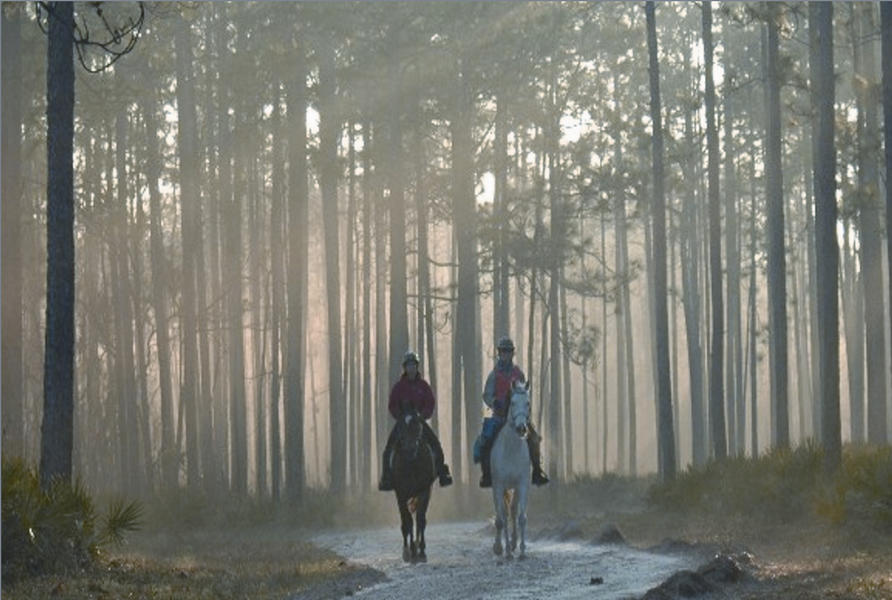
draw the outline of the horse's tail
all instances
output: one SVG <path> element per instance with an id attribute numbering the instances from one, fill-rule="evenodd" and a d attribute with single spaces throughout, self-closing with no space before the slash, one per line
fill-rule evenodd
<path id="1" fill-rule="evenodd" d="M 506 514 L 511 517 L 513 503 L 515 492 L 516 491 L 512 488 L 505 490 L 503 496 L 503 500 L 505 504 L 506 508 Z"/>

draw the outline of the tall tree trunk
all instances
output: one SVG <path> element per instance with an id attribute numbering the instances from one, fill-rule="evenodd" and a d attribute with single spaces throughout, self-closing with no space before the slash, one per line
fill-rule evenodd
<path id="1" fill-rule="evenodd" d="M 376 422 L 376 438 L 379 446 L 382 450 L 388 435 L 392 421 L 387 408 L 390 384 L 389 379 L 388 350 L 393 344 L 392 339 L 388 344 L 387 325 L 387 298 L 386 294 L 387 282 L 387 241 L 388 237 L 387 210 L 379 206 L 374 211 L 375 267 L 375 374 L 376 390 L 375 394 Z M 373 129 L 371 135 L 371 153 L 377 149 L 378 137 L 382 137 L 377 129 Z M 377 186 L 379 200 L 384 201 L 380 194 L 381 186 Z M 460 395 L 455 394 L 456 401 L 460 400 Z"/>
<path id="2" fill-rule="evenodd" d="M 890 287 L 890 303 L 892 303 L 892 233 L 892 183 L 892 128 L 892 86 L 892 6 L 888 3 L 880 3 L 882 74 L 882 99 L 884 119 L 884 135 L 886 187 L 886 215 L 888 283 Z M 892 320 L 890 320 L 890 328 L 892 328 Z"/>
<path id="3" fill-rule="evenodd" d="M 367 449 L 372 448 L 373 416 L 373 400 L 372 387 L 373 375 L 371 371 L 371 265 L 372 259 L 371 248 L 372 230 L 374 219 L 372 212 L 372 185 L 370 147 L 370 125 L 367 120 L 362 123 L 363 146 L 362 155 L 362 204 L 363 227 L 362 270 L 362 286 L 363 290 L 362 309 L 362 380 L 363 430 L 360 447 Z M 372 465 L 376 464 L 373 457 L 369 454 L 363 479 L 365 488 L 372 487 Z"/>
<path id="4" fill-rule="evenodd" d="M 546 444 L 549 469 L 556 478 L 559 471 L 559 466 L 564 454 L 561 450 L 561 422 L 560 409 L 564 401 L 561 388 L 560 313 L 559 296 L 561 253 L 559 246 L 564 241 L 563 212 L 560 185 L 561 179 L 559 149 L 560 128 L 558 110 L 556 104 L 556 77 L 553 60 L 549 64 L 550 78 L 548 96 L 547 133 L 549 172 L 550 252 L 548 257 L 549 275 L 548 319 L 550 323 L 548 347 L 549 361 L 548 365 L 550 388 L 548 403 L 549 436 Z"/>
<path id="5" fill-rule="evenodd" d="M 336 108 L 335 87 L 335 50 L 330 41 L 321 39 L 317 49 L 319 64 L 320 145 L 320 160 L 319 177 L 322 196 L 322 206 L 325 247 L 325 268 L 328 324 L 330 433 L 329 438 L 331 449 L 331 490 L 338 495 L 346 489 L 347 482 L 346 459 L 346 410 L 344 396 L 341 389 L 342 349 L 339 261 L 338 200 L 337 183 L 339 175 L 337 161 L 337 142 L 340 132 L 340 117 Z"/>
<path id="6" fill-rule="evenodd" d="M 813 193 L 812 166 L 808 162 L 813 153 L 811 136 L 803 132 L 803 165 L 805 184 L 805 214 L 807 243 L 806 244 L 808 285 L 803 287 L 807 294 L 808 320 L 808 343 L 811 372 L 808 380 L 810 389 L 809 400 L 810 407 L 813 412 L 812 425 L 813 431 L 820 431 L 820 411 L 821 402 L 820 395 L 818 338 L 816 321 L 817 309 L 816 267 L 813 205 Z"/>
<path id="7" fill-rule="evenodd" d="M 464 472 L 463 466 L 462 421 L 463 409 L 461 348 L 462 350 L 461 328 L 457 325 L 460 321 L 458 295 L 458 273 L 457 256 L 458 224 L 453 221 L 451 248 L 450 264 L 454 265 L 450 270 L 450 283 L 452 314 L 451 383 L 452 402 L 451 413 L 452 422 L 451 429 L 452 451 L 453 475 L 456 480 L 461 480 Z"/>
<path id="8" fill-rule="evenodd" d="M 807 312 L 804 307 L 805 284 L 803 280 L 803 268 L 795 268 L 801 261 L 801 254 L 794 238 L 793 232 L 798 230 L 799 226 L 796 220 L 795 207 L 790 203 L 787 208 L 790 219 L 790 227 L 788 231 L 788 243 L 793 250 L 794 256 L 793 261 L 794 269 L 791 280 L 791 303 L 793 307 L 793 321 L 794 329 L 793 336 L 796 348 L 796 355 L 799 427 L 799 441 L 803 442 L 808 436 L 810 426 L 806 410 L 810 401 L 810 375 L 808 367 Z M 819 430 L 812 429 L 816 440 Z"/>
<path id="9" fill-rule="evenodd" d="M 844 222 L 843 271 L 843 312 L 846 343 L 846 356 L 848 371 L 848 379 L 850 410 L 850 438 L 853 443 L 862 443 L 866 441 L 865 428 L 864 377 L 865 371 L 864 351 L 865 345 L 863 294 L 862 278 L 855 265 L 855 250 L 851 248 L 850 237 L 853 227 L 847 218 Z"/>
<path id="10" fill-rule="evenodd" d="M 259 198 L 262 192 L 259 188 L 257 159 L 256 154 L 251 160 L 250 175 L 250 189 L 247 196 L 249 203 L 249 236 L 250 286 L 252 313 L 251 346 L 253 353 L 253 363 L 252 374 L 254 386 L 254 459 L 256 474 L 256 494 L 259 499 L 267 497 L 268 483 L 267 472 L 268 468 L 266 451 L 267 443 L 265 381 L 266 376 L 265 355 L 267 336 L 262 315 L 263 297 L 261 283 L 261 273 L 265 271 L 262 261 L 266 254 L 260 231 L 263 220 L 263 212 Z"/>
<path id="11" fill-rule="evenodd" d="M 288 83 L 287 99 L 289 168 L 288 173 L 288 240 L 287 287 L 288 297 L 287 320 L 287 339 L 284 412 L 285 416 L 285 480 L 288 497 L 293 501 L 303 496 L 305 482 L 304 451 L 304 417 L 306 328 L 305 323 L 307 288 L 308 250 L 308 210 L 306 96 L 306 61 L 303 47 L 298 43 L 294 51 L 293 71 Z"/>
<path id="12" fill-rule="evenodd" d="M 565 470 L 568 477 L 572 477 L 574 473 L 574 446 L 573 423 L 572 382 L 571 377 L 569 352 L 562 352 L 563 399 L 564 397 L 563 408 L 562 440 L 564 448 L 565 457 L 564 461 L 566 466 Z M 560 295 L 560 322 L 561 340 L 569 340 L 568 308 L 567 310 L 566 286 L 562 284 L 559 291 Z M 563 282 L 563 265 L 560 270 L 560 277 Z"/>
<path id="13" fill-rule="evenodd" d="M 680 405 L 681 395 L 679 389 L 679 346 L 680 336 L 678 328 L 678 317 L 677 313 L 678 303 L 677 259 L 678 233 L 679 229 L 675 218 L 675 213 L 677 209 L 673 208 L 670 199 L 669 210 L 669 237 L 668 244 L 670 253 L 669 268 L 670 277 L 669 284 L 671 307 L 669 318 L 671 327 L 670 332 L 672 340 L 672 355 L 671 360 L 672 368 L 673 396 L 676 400 L 673 404 L 673 426 L 676 433 L 675 442 L 675 451 L 678 462 L 682 464 L 681 440 L 679 424 L 680 420 Z"/>
<path id="14" fill-rule="evenodd" d="M 283 239 L 285 174 L 282 150 L 283 133 L 281 123 L 281 85 L 277 80 L 274 85 L 273 100 L 273 151 L 272 194 L 269 226 L 270 230 L 272 310 L 271 334 L 270 419 L 270 442 L 271 494 L 274 501 L 279 501 L 282 485 L 281 476 L 283 464 L 281 438 L 280 407 L 282 380 L 282 368 L 280 359 L 281 331 L 285 307 L 283 255 L 282 249 L 284 245 Z"/>
<path id="15" fill-rule="evenodd" d="M 73 40 L 73 3 L 52 2 L 49 9 L 47 65 L 47 269 L 44 371 L 44 407 L 41 438 L 40 481 L 45 490 L 56 476 L 68 481 L 72 476 L 74 355 L 74 303 L 75 299 L 74 258 L 73 136 L 74 88 Z"/>
<path id="16" fill-rule="evenodd" d="M 500 226 L 494 243 L 493 270 L 493 346 L 495 346 L 499 337 L 509 333 L 509 314 L 510 298 L 509 275 L 506 247 L 505 230 L 507 223 L 507 180 L 508 168 L 507 145 L 508 128 L 507 121 L 508 105 L 507 93 L 500 89 L 496 99 L 496 116 L 494 148 L 495 189 L 494 194 L 494 213 Z"/>
<path id="17" fill-rule="evenodd" d="M 726 434 L 724 390 L 724 313 L 722 283 L 721 240 L 721 207 L 719 189 L 719 151 L 715 112 L 715 90 L 713 76 L 712 13 L 710 0 L 702 5 L 702 19 L 705 62 L 705 96 L 708 166 L 710 287 L 710 294 L 712 305 L 712 338 L 710 350 L 709 411 L 714 456 L 720 459 L 726 457 L 728 449 Z"/>
<path id="18" fill-rule="evenodd" d="M 476 249 L 476 232 L 472 127 L 474 106 L 470 80 L 471 68 L 468 57 L 461 57 L 459 68 L 458 101 L 452 121 L 454 194 L 454 209 L 459 270 L 458 277 L 458 300 L 455 326 L 459 328 L 460 354 L 464 389 L 461 395 L 465 408 L 465 436 L 470 439 L 471 415 L 476 414 L 482 387 L 480 383 L 480 358 L 477 354 L 475 335 L 479 334 L 477 316 L 478 282 L 478 271 Z M 453 419 L 458 418 L 460 413 L 453 413 Z"/>
<path id="19" fill-rule="evenodd" d="M 622 389 L 621 402 L 623 416 L 620 431 L 621 437 L 628 433 L 628 473 L 633 476 L 637 474 L 637 416 L 634 360 L 634 352 L 630 292 L 631 278 L 630 263 L 628 255 L 628 243 L 625 194 L 619 189 L 616 195 L 614 211 L 616 237 L 615 241 L 616 251 L 617 274 L 620 278 L 617 302 L 621 308 L 617 311 L 619 316 L 617 323 L 617 339 L 621 341 L 617 357 L 618 365 L 618 378 L 625 379 L 624 385 L 618 385 L 618 393 Z M 618 174 L 624 172 L 623 155 L 620 135 L 618 131 L 614 138 Z M 618 90 L 618 82 L 614 77 L 614 89 Z"/>
<path id="20" fill-rule="evenodd" d="M 757 333 L 756 284 L 757 267 L 756 258 L 756 239 L 757 235 L 756 208 L 756 186 L 755 167 L 756 159 L 755 152 L 751 152 L 749 175 L 750 183 L 750 244 L 749 248 L 750 258 L 750 265 L 748 299 L 748 359 L 750 367 L 749 371 L 751 436 L 751 456 L 756 458 L 759 454 L 758 431 L 757 372 L 758 368 L 757 359 Z"/>
<path id="21" fill-rule="evenodd" d="M 892 235 L 888 234 L 892 231 L 892 186 L 889 182 L 892 177 L 892 126 L 888 125 L 892 122 L 892 5 L 880 3 L 880 8 L 882 91 L 882 100 L 884 119 L 884 136 L 886 187 L 886 215 L 888 283 L 890 287 L 890 303 L 892 303 Z M 890 328 L 892 328 L 892 320 L 890 320 Z"/>
<path id="22" fill-rule="evenodd" d="M 604 276 L 602 291 L 602 378 L 602 439 L 601 457 L 602 461 L 601 470 L 602 475 L 606 474 L 607 470 L 608 432 L 609 431 L 608 422 L 607 391 L 608 393 L 607 371 L 607 280 Z M 605 216 L 603 210 L 599 217 L 600 225 L 601 257 L 606 256 Z"/>
<path id="23" fill-rule="evenodd" d="M 768 2 L 769 16 L 766 72 L 767 78 L 767 106 L 766 151 L 765 155 L 767 210 L 769 324 L 769 348 L 772 419 L 772 445 L 781 448 L 789 447 L 787 326 L 786 303 L 786 275 L 784 240 L 784 216 L 782 170 L 780 79 L 778 30 L 779 6 Z"/>
<path id="24" fill-rule="evenodd" d="M 181 310 L 184 364 L 183 382 L 180 398 L 185 407 L 187 482 L 190 490 L 197 490 L 200 482 L 197 412 L 197 404 L 200 392 L 199 384 L 196 307 L 196 272 L 198 232 L 199 166 L 197 162 L 197 132 L 193 74 L 192 69 L 192 52 L 190 44 L 190 24 L 181 18 L 176 27 L 175 40 L 177 79 L 178 137 L 180 168 L 182 256 L 183 266 L 182 275 L 183 285 Z"/>
<path id="25" fill-rule="evenodd" d="M 745 402 L 743 396 L 743 380 L 742 375 L 743 353 L 741 333 L 741 303 L 740 292 L 741 268 L 736 166 L 735 161 L 736 150 L 734 140 L 733 116 L 729 94 L 725 93 L 723 101 L 724 111 L 725 177 L 725 203 L 727 274 L 727 318 L 728 322 L 726 342 L 727 356 L 726 391 L 729 423 L 734 423 L 728 430 L 734 434 L 729 440 L 729 449 L 736 455 L 740 456 L 744 455 L 745 425 Z"/>
<path id="26" fill-rule="evenodd" d="M 356 241 L 356 183 L 355 122 L 351 120 L 348 125 L 348 198 L 346 232 L 346 282 L 345 324 L 344 381 L 342 389 L 349 404 L 347 414 L 350 425 L 347 441 L 350 443 L 351 485 L 359 485 L 360 479 L 362 454 L 359 450 L 360 434 L 360 422 L 362 418 L 362 405 L 357 391 L 356 358 L 357 342 L 356 327 L 356 268 L 355 264 L 357 256 Z"/>
<path id="27" fill-rule="evenodd" d="M 225 481 L 228 471 L 228 400 L 225 382 L 223 309 L 219 300 L 223 295 L 223 282 L 221 248 L 226 243 L 221 238 L 221 214 L 223 207 L 222 197 L 231 194 L 231 165 L 230 161 L 231 151 L 228 144 L 221 143 L 220 121 L 223 116 L 221 108 L 223 92 L 218 68 L 208 70 L 207 94 L 214 99 L 208 102 L 208 112 L 205 122 L 209 138 L 209 166 L 210 182 L 207 206 L 208 242 L 207 274 L 210 279 L 209 289 L 204 285 L 200 270 L 197 282 L 201 291 L 198 296 L 205 298 L 208 292 L 214 300 L 205 310 L 200 306 L 199 317 L 203 399 L 210 393 L 211 400 L 203 409 L 202 418 L 207 420 L 207 411 L 210 411 L 210 430 L 202 444 L 202 453 L 209 446 L 211 450 L 211 464 L 205 466 L 204 471 L 210 475 L 205 482 L 205 489 L 215 488 L 220 493 L 227 487 Z M 210 55 L 218 56 L 221 48 L 227 48 L 229 35 L 225 13 L 226 7 L 221 3 L 210 10 L 206 42 Z M 214 365 L 212 375 L 207 372 L 210 365 Z M 201 250 L 198 261 L 204 264 Z M 204 332 L 204 322 L 210 331 Z M 211 341 L 211 348 L 204 350 Z M 212 29 L 210 23 L 217 23 Z"/>
<path id="28" fill-rule="evenodd" d="M 666 244 L 662 125 L 659 82 L 659 70 L 654 1 L 648 1 L 645 6 L 647 25 L 651 101 L 650 108 L 653 131 L 653 226 L 655 278 L 657 366 L 658 382 L 657 396 L 658 418 L 659 474 L 664 481 L 674 479 L 676 468 L 674 433 L 672 419 L 672 406 L 669 355 L 666 272 Z"/>
<path id="29" fill-rule="evenodd" d="M 700 255 L 696 225 L 696 206 L 695 191 L 692 183 L 683 200 L 680 256 L 682 281 L 682 297 L 685 321 L 690 389 L 692 461 L 695 467 L 704 465 L 708 457 L 706 418 L 703 393 L 704 382 L 703 363 L 703 353 L 700 328 L 701 296 L 699 289 Z M 693 183 L 696 178 L 696 143 L 693 130 L 693 118 L 692 109 L 687 109 L 684 116 L 685 138 L 689 149 L 687 159 L 683 164 L 685 179 Z"/>
<path id="30" fill-rule="evenodd" d="M 421 317 L 418 336 L 420 341 L 418 347 L 420 351 L 424 350 L 421 340 L 425 340 L 427 345 L 425 366 L 428 376 L 428 381 L 435 394 L 438 392 L 434 329 L 434 320 L 429 253 L 429 224 L 427 190 L 425 183 L 427 160 L 424 145 L 423 124 L 419 121 L 414 138 L 414 157 L 416 177 L 416 209 L 417 213 L 418 269 L 419 313 Z M 436 411 L 431 420 L 431 424 L 436 432 L 438 428 L 439 417 Z M 420 104 L 416 107 L 419 120 L 423 114 Z"/>
<path id="31" fill-rule="evenodd" d="M 747 345 L 748 353 L 749 382 L 748 383 L 750 395 L 750 420 L 751 424 L 750 435 L 750 449 L 752 457 L 757 457 L 759 453 L 758 436 L 757 374 L 757 347 L 756 278 L 755 244 L 753 239 L 750 249 L 750 271 L 748 288 L 748 315 L 747 319 L 748 341 Z M 755 237 L 754 230 L 750 237 Z"/>
<path id="32" fill-rule="evenodd" d="M 248 161 L 249 151 L 244 144 L 235 143 L 237 133 L 245 126 L 244 109 L 237 100 L 233 100 L 235 121 L 231 127 L 227 117 L 229 104 L 226 94 L 221 94 L 221 112 L 219 124 L 222 142 L 234 150 L 232 154 L 232 195 L 224 192 L 221 199 L 223 204 L 223 227 L 226 243 L 224 247 L 225 291 L 224 298 L 227 315 L 229 388 L 229 422 L 231 457 L 231 471 L 230 488 L 236 495 L 245 496 L 248 488 L 247 400 L 245 368 L 244 317 L 242 278 L 242 206 L 248 202 Z M 239 50 L 246 48 L 246 33 L 241 30 L 236 43 Z M 228 161 L 221 153 L 221 164 Z M 228 184 L 228 178 L 224 177 L 224 189 Z"/>
<path id="33" fill-rule="evenodd" d="M 617 195 L 614 211 L 614 248 L 617 276 L 621 278 L 615 301 L 616 353 L 616 387 L 617 425 L 616 433 L 617 439 L 617 468 L 620 473 L 626 474 L 630 473 L 628 459 L 630 446 L 627 441 L 629 428 L 628 392 L 626 386 L 629 379 L 626 372 L 632 369 L 632 365 L 626 359 L 627 353 L 626 349 L 625 320 L 622 312 L 626 309 L 622 288 L 625 284 L 627 273 L 623 260 L 620 239 L 620 212 L 625 213 L 621 191 Z"/>
<path id="34" fill-rule="evenodd" d="M 818 317 L 821 383 L 823 404 L 822 417 L 825 472 L 833 474 L 841 465 L 841 438 L 839 404 L 838 278 L 837 211 L 835 195 L 836 191 L 836 163 L 834 133 L 834 100 L 835 92 L 833 68 L 832 3 L 810 2 L 809 7 L 810 58 L 813 104 L 816 110 L 814 174 L 816 207 L 816 245 L 818 304 Z"/>
<path id="35" fill-rule="evenodd" d="M 402 358 L 409 345 L 407 302 L 406 231 L 404 185 L 402 174 L 402 129 L 401 125 L 402 113 L 402 79 L 399 49 L 395 49 L 389 66 L 392 90 L 390 118 L 390 157 L 388 178 L 390 189 L 390 241 L 391 255 L 390 259 L 391 275 L 390 300 L 390 380 L 395 381 L 400 377 Z"/>
<path id="36" fill-rule="evenodd" d="M 24 456 L 24 452 L 23 339 L 22 246 L 21 242 L 23 165 L 21 157 L 23 116 L 22 105 L 22 88 L 15 83 L 2 86 L 2 206 L 2 233 L 0 237 L 2 260 L 1 268 L 3 297 L 2 306 L 2 380 L 2 452 L 7 456 Z M 20 7 L 7 7 L 2 11 L 2 80 L 6 82 L 20 82 L 22 77 L 22 48 Z"/>
<path id="37" fill-rule="evenodd" d="M 353 485 L 360 484 L 361 458 L 366 453 L 359 450 L 360 434 L 359 422 L 362 418 L 362 407 L 357 388 L 357 359 L 356 354 L 358 341 L 356 331 L 356 244 L 356 178 L 355 174 L 356 158 L 354 142 L 355 124 L 351 119 L 348 129 L 348 163 L 349 167 L 347 220 L 346 225 L 346 285 L 345 322 L 344 382 L 342 389 L 349 404 L 348 417 L 351 424 L 347 438 L 351 448 L 350 458 L 352 475 L 350 480 Z"/>
<path id="38" fill-rule="evenodd" d="M 129 221 L 127 207 L 129 193 L 126 163 L 126 150 L 128 141 L 129 119 L 126 114 L 120 113 L 115 117 L 116 205 L 111 213 L 113 218 L 112 253 L 117 290 L 115 297 L 117 363 L 120 369 L 123 387 L 118 396 L 120 407 L 119 432 L 124 458 L 122 462 L 121 484 L 128 490 L 140 490 L 142 485 L 138 460 L 139 434 L 137 422 L 137 390 L 135 374 L 134 343 L 131 279 L 127 230 Z M 124 84 L 121 71 L 116 71 L 115 81 L 119 86 Z"/>
<path id="39" fill-rule="evenodd" d="M 866 36 L 874 34 L 873 5 L 864 5 L 855 7 L 855 21 L 860 34 L 855 39 L 855 73 L 868 83 L 861 86 L 856 84 L 858 111 L 858 188 L 860 192 L 859 228 L 860 232 L 860 262 L 863 271 L 867 358 L 867 439 L 870 444 L 886 444 L 886 381 L 884 301 L 882 274 L 882 234 L 879 189 L 878 159 L 880 147 L 876 97 L 873 90 L 877 89 L 873 45 Z M 817 153 L 825 149 L 817 146 Z"/>

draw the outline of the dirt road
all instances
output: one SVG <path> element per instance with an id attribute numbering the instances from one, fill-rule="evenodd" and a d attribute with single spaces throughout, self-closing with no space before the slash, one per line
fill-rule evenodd
<path id="1" fill-rule="evenodd" d="M 637 550 L 621 545 L 597 545 L 584 542 L 528 539 L 526 560 L 507 560 L 492 554 L 493 530 L 483 522 L 431 523 L 426 531 L 428 563 L 408 564 L 402 560 L 402 539 L 398 527 L 323 534 L 316 537 L 314 543 L 332 550 L 351 561 L 382 571 L 387 578 L 371 587 L 354 591 L 353 596 L 379 599 L 428 598 L 482 599 L 557 598 L 601 598 L 605 599 L 639 597 L 678 570 L 697 566 L 693 556 L 658 554 Z"/>

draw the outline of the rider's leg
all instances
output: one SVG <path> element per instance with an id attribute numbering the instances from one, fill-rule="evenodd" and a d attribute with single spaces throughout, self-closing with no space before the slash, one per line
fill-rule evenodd
<path id="1" fill-rule="evenodd" d="M 491 468 L 490 461 L 490 455 L 494 436 L 488 438 L 484 436 L 484 441 L 481 456 L 482 477 L 479 483 L 480 487 L 487 488 L 492 486 Z"/>
<path id="2" fill-rule="evenodd" d="M 381 491 L 389 491 L 393 490 L 392 475 L 391 458 L 396 439 L 396 426 L 394 426 L 391 431 L 386 444 L 382 459 L 382 473 L 378 488 Z"/>
<path id="3" fill-rule="evenodd" d="M 528 423 L 528 433 L 527 442 L 533 469 L 532 476 L 532 482 L 536 485 L 543 485 L 549 482 L 548 478 L 542 470 L 541 461 L 541 449 L 540 451 L 541 438 L 533 427 L 532 423 Z"/>
<path id="4" fill-rule="evenodd" d="M 440 485 L 441 487 L 450 486 L 453 482 L 448 466 L 445 463 L 444 453 L 441 445 L 436 435 L 426 421 L 423 425 L 424 438 L 430 447 L 433 453 Z"/>

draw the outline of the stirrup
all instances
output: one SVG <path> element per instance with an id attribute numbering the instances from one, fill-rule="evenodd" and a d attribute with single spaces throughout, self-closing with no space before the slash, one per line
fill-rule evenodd
<path id="1" fill-rule="evenodd" d="M 533 471 L 532 478 L 532 484 L 539 486 L 549 483 L 549 479 L 540 468 Z"/>
<path id="2" fill-rule="evenodd" d="M 447 487 L 453 483 L 453 479 L 449 471 L 448 467 L 444 464 L 440 470 L 438 474 L 439 480 L 439 485 L 442 487 Z"/>

